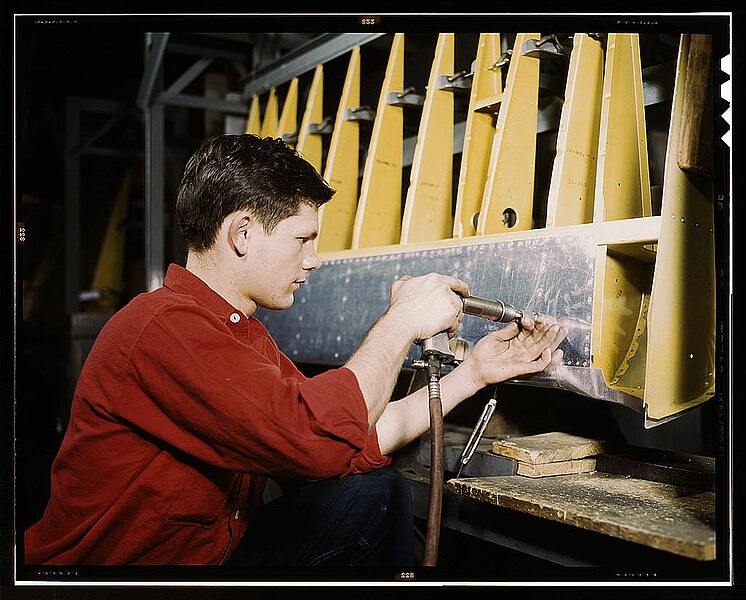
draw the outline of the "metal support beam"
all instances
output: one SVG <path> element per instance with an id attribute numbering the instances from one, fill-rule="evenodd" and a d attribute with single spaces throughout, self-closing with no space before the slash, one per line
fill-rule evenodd
<path id="1" fill-rule="evenodd" d="M 164 176 L 163 172 L 164 162 L 165 131 L 164 122 L 164 105 L 157 103 L 145 111 L 145 234 L 145 265 L 146 287 L 147 291 L 152 291 L 162 285 L 164 274 Z"/>
<path id="2" fill-rule="evenodd" d="M 215 98 L 209 98 L 193 95 L 187 95 L 183 94 L 175 95 L 162 94 L 159 98 L 158 102 L 163 105 L 198 109 L 211 110 L 232 114 L 246 116 L 246 108 L 245 104 L 223 100 Z"/>
<path id="3" fill-rule="evenodd" d="M 372 33 L 370 34 L 323 34 L 285 55 L 279 60 L 265 66 L 258 71 L 249 75 L 246 80 L 246 86 L 243 91 L 245 99 L 262 94 L 292 79 L 314 69 L 318 64 L 323 64 L 348 52 L 354 47 L 363 45 L 384 35 L 383 33 Z"/>
<path id="4" fill-rule="evenodd" d="M 213 59 L 208 57 L 204 57 L 199 59 L 180 76 L 176 81 L 172 83 L 164 93 L 165 96 L 171 96 L 179 94 L 191 83 L 208 68 L 213 61 Z"/>
<path id="5" fill-rule="evenodd" d="M 145 33 L 146 39 L 145 43 L 146 61 L 143 76 L 137 96 L 136 103 L 140 109 L 145 110 L 152 102 L 154 88 L 158 79 L 170 34 L 168 33 L 149 33 Z"/>
<path id="6" fill-rule="evenodd" d="M 152 291 L 162 285 L 164 274 L 164 172 L 165 138 L 164 105 L 161 99 L 163 80 L 161 61 L 168 34 L 146 34 L 145 42 L 146 72 L 143 81 L 148 81 L 142 96 L 143 104 L 137 103 L 144 109 L 145 147 L 145 285 L 147 291 Z M 152 39 L 153 35 L 158 36 L 154 44 Z"/>

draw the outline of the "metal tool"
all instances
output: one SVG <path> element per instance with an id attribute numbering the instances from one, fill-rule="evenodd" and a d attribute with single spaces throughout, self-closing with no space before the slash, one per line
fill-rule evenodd
<path id="1" fill-rule="evenodd" d="M 524 315 L 524 311 L 517 309 L 511 304 L 498 300 L 491 300 L 474 296 L 462 298 L 464 314 L 485 318 L 496 322 L 509 323 L 514 321 L 520 322 Z M 426 368 L 428 357 L 436 356 L 442 365 L 455 362 L 456 356 L 450 347 L 449 340 L 447 332 L 441 332 L 418 343 L 422 346 L 422 359 L 412 363 L 415 368 Z"/>
<path id="2" fill-rule="evenodd" d="M 444 474 L 443 455 L 444 440 L 442 406 L 440 391 L 441 365 L 456 362 L 456 357 L 450 346 L 447 332 L 442 332 L 419 342 L 422 347 L 421 358 L 412 362 L 412 367 L 426 369 L 428 377 L 428 385 L 431 445 L 430 495 L 429 499 L 425 551 L 423 565 L 432 567 L 437 563 L 442 506 L 442 495 Z M 462 298 L 464 313 L 506 323 L 521 320 L 524 312 L 500 300 L 495 301 L 477 297 Z"/>
<path id="3" fill-rule="evenodd" d="M 485 406 L 481 415 L 469 439 L 462 452 L 459 462 L 459 467 L 456 475 L 456 479 L 460 477 L 466 465 L 471 459 L 479 444 L 486 428 L 496 408 L 497 400 L 498 387 L 496 384 L 492 396 Z"/>

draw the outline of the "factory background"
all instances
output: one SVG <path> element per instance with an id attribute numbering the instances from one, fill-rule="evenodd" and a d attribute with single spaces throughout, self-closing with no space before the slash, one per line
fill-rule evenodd
<path id="1" fill-rule="evenodd" d="M 184 249 L 172 212 L 175 195 L 186 159 L 203 137 L 224 132 L 241 133 L 247 130 L 252 96 L 260 98 L 260 117 L 267 117 L 268 90 L 256 86 L 263 76 L 269 82 L 283 64 L 306 64 L 297 78 L 299 112 L 309 97 L 315 58 L 324 63 L 324 115 L 333 118 L 348 68 L 349 51 L 357 40 L 365 70 L 360 82 L 360 106 L 376 108 L 395 30 L 386 20 L 373 32 L 356 17 L 235 19 L 205 18 L 82 18 L 20 19 L 17 23 L 15 89 L 17 266 L 17 374 L 15 394 L 16 526 L 19 533 L 39 518 L 49 495 L 49 471 L 65 430 L 77 374 L 98 330 L 112 312 L 157 283 L 170 262 L 184 263 Z M 517 386 L 506 402 L 506 418 L 527 434 L 555 427 L 566 432 L 620 438 L 639 447 L 722 458 L 727 405 L 722 393 L 664 426 L 644 429 L 637 414 L 625 408 L 592 401 L 566 391 Z M 405 80 L 423 95 L 439 35 L 449 20 L 412 18 L 395 21 L 406 33 Z M 646 107 L 652 214 L 660 214 L 670 101 Z M 676 61 L 680 32 L 697 31 L 691 18 L 665 19 L 659 27 L 641 27 L 642 69 Z M 560 113 L 547 94 L 541 115 L 548 121 L 537 137 L 536 164 L 550 165 L 556 148 Z M 478 25 L 472 18 L 450 20 L 456 31 L 455 69 L 468 69 L 479 41 Z M 714 172 L 728 172 L 727 148 L 720 140 L 729 128 L 720 117 L 729 104 L 714 94 Z M 540 227 L 546 224 L 551 168 L 536 168 L 533 221 Z M 719 268 L 729 273 L 727 212 L 718 213 L 715 224 L 721 236 L 714 247 Z M 406 110 L 403 123 L 404 139 L 417 139 L 421 113 Z M 478 402 L 453 414 L 453 421 L 465 427 L 473 424 L 482 405 Z M 454 94 L 454 122 L 463 122 L 468 112 L 468 95 Z M 360 121 L 360 170 L 374 123 Z M 493 547 L 471 535 L 452 534 L 463 547 Z M 280 108 L 291 92 L 289 80 L 272 86 Z M 723 22 L 706 22 L 715 34 L 716 52 L 723 50 Z M 543 71 L 548 87 L 563 74 L 560 63 Z M 663 94 L 672 94 L 673 74 L 661 72 Z M 576 31 L 565 18 L 550 22 L 553 30 Z M 403 169 L 403 197 L 411 174 L 411 160 Z M 461 157 L 456 153 L 453 168 L 455 189 Z M 329 151 L 330 135 L 322 136 L 322 157 Z M 715 88 L 728 79 L 722 72 L 714 72 Z M 520 31 L 517 21 L 502 25 L 502 31 Z M 323 367 L 309 363 L 303 366 L 311 375 Z M 459 549 L 443 554 L 458 562 Z M 148 70 L 157 56 L 160 69 Z M 353 30 L 357 39 L 344 39 Z M 401 388 L 410 383 L 403 375 Z"/>

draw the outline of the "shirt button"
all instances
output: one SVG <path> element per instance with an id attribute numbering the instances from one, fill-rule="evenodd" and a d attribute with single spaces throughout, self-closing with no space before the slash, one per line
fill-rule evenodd
<path id="1" fill-rule="evenodd" d="M 237 313 L 235 312 L 231 314 L 229 318 L 232 323 L 238 323 L 240 320 L 240 315 Z"/>
<path id="2" fill-rule="evenodd" d="M 234 520 L 238 520 L 239 519 L 240 511 L 238 510 L 236 510 L 234 514 Z"/>

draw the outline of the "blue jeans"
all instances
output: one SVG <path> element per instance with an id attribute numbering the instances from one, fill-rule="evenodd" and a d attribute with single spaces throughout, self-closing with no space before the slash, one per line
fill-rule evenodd
<path id="1" fill-rule="evenodd" d="M 261 507 L 236 551 L 228 560 L 227 564 L 251 566 L 410 566 L 414 564 L 414 531 L 411 495 L 408 485 L 402 476 L 392 468 L 388 467 L 369 473 L 307 483 L 286 490 L 284 495 Z"/>

